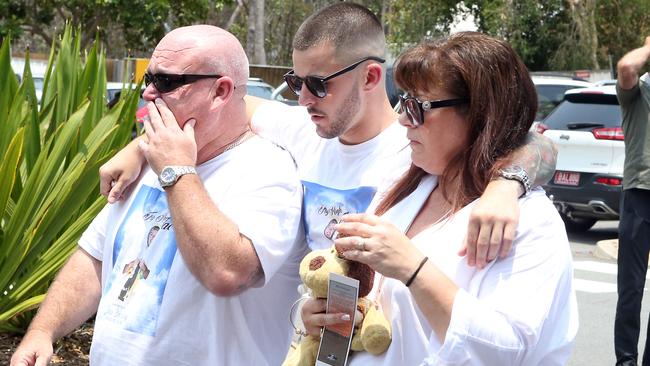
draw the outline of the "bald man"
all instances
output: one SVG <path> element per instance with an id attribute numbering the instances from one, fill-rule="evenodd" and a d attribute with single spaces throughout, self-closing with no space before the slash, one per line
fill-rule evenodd
<path id="1" fill-rule="evenodd" d="M 53 341 L 71 331 L 96 313 L 95 326 L 90 358 L 91 365 L 278 365 L 288 348 L 290 335 L 287 313 L 297 293 L 299 263 L 306 247 L 299 242 L 301 190 L 293 160 L 287 152 L 249 132 L 244 100 L 249 64 L 240 43 L 230 33 L 212 26 L 191 26 L 174 30 L 164 37 L 153 52 L 145 78 L 147 87 L 143 95 L 148 102 L 150 120 L 144 121 L 148 142 L 141 142 L 140 147 L 149 164 L 126 200 L 105 207 L 82 236 L 78 248 L 56 278 L 22 342 L 12 358 L 11 365 L 46 365 L 51 357 Z M 147 272 L 129 264 L 137 260 L 146 264 Z"/>

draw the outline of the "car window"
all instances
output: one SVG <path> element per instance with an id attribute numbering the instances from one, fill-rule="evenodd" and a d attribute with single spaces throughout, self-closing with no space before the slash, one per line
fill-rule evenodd
<path id="1" fill-rule="evenodd" d="M 535 85 L 538 97 L 538 109 L 535 120 L 538 121 L 543 120 L 554 108 L 560 104 L 564 97 L 564 93 L 568 90 L 576 87 L 577 86 L 561 85 Z"/>
<path id="2" fill-rule="evenodd" d="M 612 103 L 612 97 L 616 100 L 616 96 L 607 95 L 596 98 L 591 97 L 577 96 L 573 98 L 573 101 L 567 99 L 558 106 L 543 122 L 549 129 L 562 130 L 568 130 L 570 129 L 566 126 L 570 124 L 583 123 L 592 125 L 591 128 L 596 127 L 592 124 L 598 124 L 604 127 L 621 127 L 622 117 L 619 105 L 616 103 Z"/>
<path id="3" fill-rule="evenodd" d="M 109 100 L 109 101 L 114 99 L 119 92 L 121 95 L 121 90 L 123 89 L 107 89 L 107 100 Z"/>
<path id="4" fill-rule="evenodd" d="M 273 92 L 273 88 L 262 85 L 254 85 L 248 84 L 247 87 L 247 94 L 249 95 L 258 97 L 266 99 L 271 99 L 271 96 Z"/>

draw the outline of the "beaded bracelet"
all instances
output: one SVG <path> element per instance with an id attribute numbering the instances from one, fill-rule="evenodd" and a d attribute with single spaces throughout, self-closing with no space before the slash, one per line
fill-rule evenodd
<path id="1" fill-rule="evenodd" d="M 420 263 L 418 267 L 406 283 L 405 282 L 406 287 L 409 287 L 415 279 L 419 272 L 427 261 L 429 257 L 425 256 Z"/>

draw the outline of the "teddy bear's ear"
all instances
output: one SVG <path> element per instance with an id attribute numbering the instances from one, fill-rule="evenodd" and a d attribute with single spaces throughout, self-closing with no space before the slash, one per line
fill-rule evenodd
<path id="1" fill-rule="evenodd" d="M 350 267 L 348 272 L 348 276 L 355 279 L 359 280 L 359 297 L 364 297 L 368 295 L 373 287 L 375 271 L 371 269 L 368 265 L 358 262 L 354 261 L 350 261 Z"/>

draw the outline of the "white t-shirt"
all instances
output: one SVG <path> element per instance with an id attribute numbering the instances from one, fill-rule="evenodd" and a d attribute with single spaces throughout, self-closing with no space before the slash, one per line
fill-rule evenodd
<path id="1" fill-rule="evenodd" d="M 451 319 L 444 343 L 440 342 L 405 285 L 397 280 L 385 278 L 379 294 L 379 301 L 385 314 L 392 324 L 393 339 L 389 349 L 379 357 L 366 353 L 353 353 L 349 365 L 490 365 L 506 366 L 511 365 L 564 365 L 568 360 L 578 328 L 577 304 L 572 283 L 572 258 L 564 226 L 555 209 L 540 188 L 519 200 L 521 213 L 513 247 L 508 256 L 491 263 L 482 270 L 467 265 L 466 258 L 457 255 L 467 228 L 469 215 L 474 203 L 463 208 L 447 221 L 436 224 L 413 237 L 412 243 L 460 288 L 454 300 Z M 430 176 L 425 178 L 416 191 L 385 214 L 388 220 L 400 224 L 413 218 L 436 183 L 435 178 Z M 374 290 L 369 296 L 376 296 L 381 276 L 377 276 Z"/>
<path id="2" fill-rule="evenodd" d="M 254 114 L 251 122 L 256 132 L 286 148 L 292 155 L 296 161 L 304 191 L 303 202 L 303 217 L 308 245 L 312 249 L 322 249 L 331 247 L 335 233 L 333 226 L 338 223 L 343 214 L 366 212 L 377 192 L 382 192 L 406 171 L 410 163 L 410 149 L 406 134 L 405 128 L 396 122 L 369 141 L 355 145 L 346 145 L 341 143 L 338 138 L 326 139 L 319 137 L 305 107 L 293 107 L 277 102 L 262 104 Z"/>
<path id="3" fill-rule="evenodd" d="M 289 310 L 297 295 L 298 265 L 306 250 L 300 230 L 301 190 L 294 163 L 287 152 L 268 141 L 256 136 L 237 147 L 220 155 L 196 168 L 209 195 L 221 211 L 237 224 L 241 233 L 251 239 L 264 270 L 264 283 L 237 296 L 221 297 L 212 294 L 190 273 L 176 245 L 174 229 L 165 194 L 152 171 L 148 168 L 127 201 L 106 206 L 83 235 L 79 244 L 88 253 L 102 262 L 102 295 L 96 319 L 90 358 L 92 365 L 278 365 L 284 357 L 290 341 Z M 196 215 L 201 215 L 203 207 L 196 207 Z"/>

